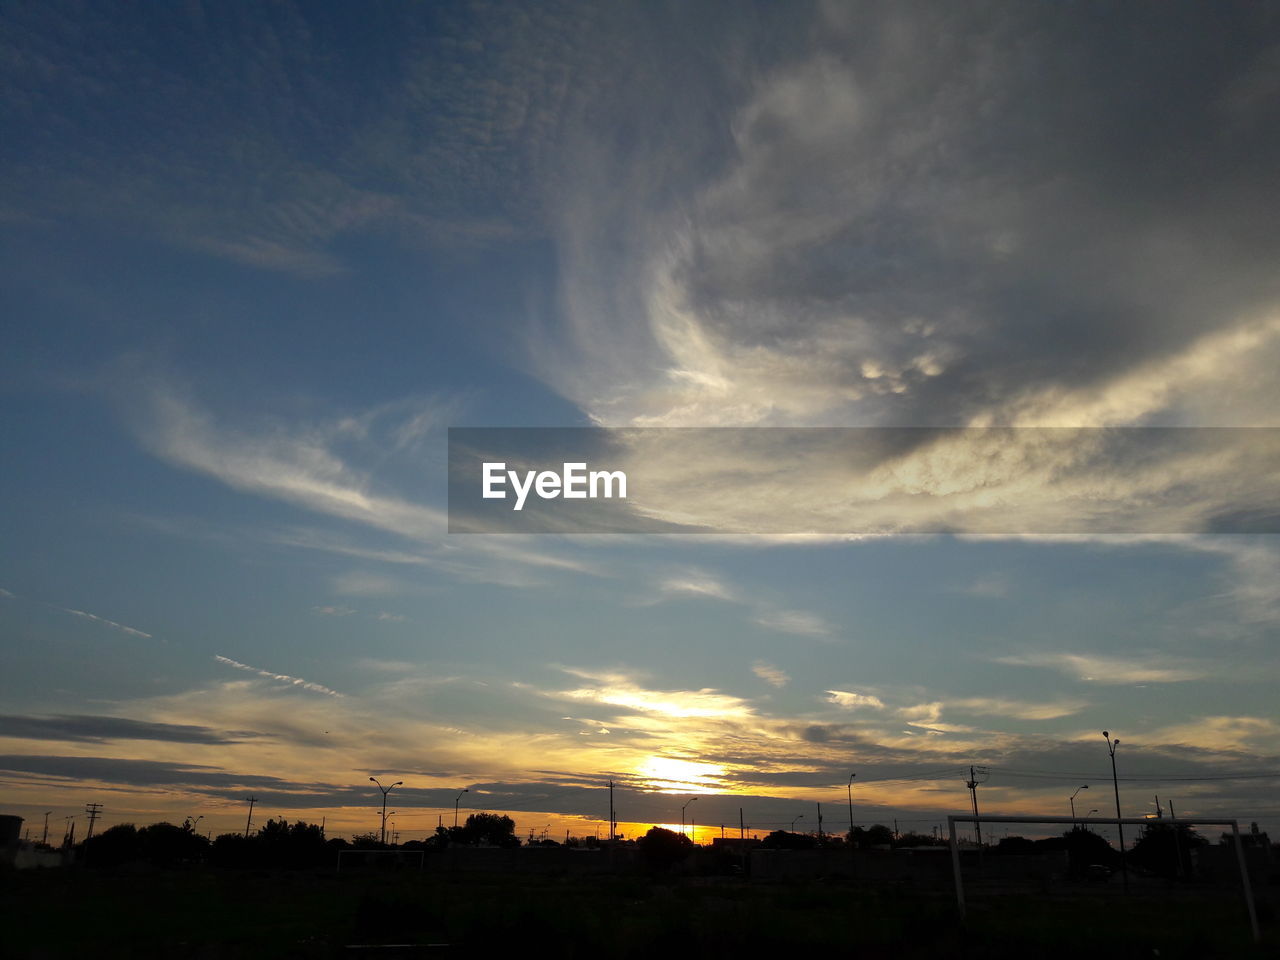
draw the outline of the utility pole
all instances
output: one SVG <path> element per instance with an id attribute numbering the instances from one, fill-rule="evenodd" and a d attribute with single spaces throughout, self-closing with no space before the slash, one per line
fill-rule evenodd
<path id="1" fill-rule="evenodd" d="M 1114 791 L 1122 873 L 1123 889 L 1127 895 L 1129 889 L 1125 845 L 1120 802 L 1118 787 L 1118 778 L 1116 770 L 1115 751 L 1120 741 L 1116 737 L 1113 741 L 1108 731 L 1103 730 L 1103 734 L 1108 746 L 1113 774 L 1113 787 Z"/>
<path id="2" fill-rule="evenodd" d="M 969 769 L 970 777 L 966 784 L 971 793 L 973 815 L 975 819 L 975 831 L 977 844 L 980 852 L 982 848 L 982 843 L 980 823 L 978 819 L 979 813 L 976 795 L 976 789 L 978 785 L 986 780 L 988 775 L 987 768 L 982 766 L 975 767 L 971 765 Z"/>
<path id="3" fill-rule="evenodd" d="M 823 840 L 823 819 L 820 802 L 817 802 L 817 809 L 818 837 L 819 844 L 821 844 Z"/>
<path id="4" fill-rule="evenodd" d="M 47 845 L 48 829 L 49 817 L 53 811 L 46 811 L 44 814 L 44 822 L 43 833 L 41 843 L 42 846 Z"/>
<path id="5" fill-rule="evenodd" d="M 609 811 L 610 833 L 609 838 L 611 842 L 616 836 L 616 812 L 614 804 L 614 782 L 609 779 Z"/>
<path id="6" fill-rule="evenodd" d="M 848 838 L 851 852 L 853 847 L 853 836 L 854 826 L 852 802 L 851 787 L 853 779 L 856 777 L 856 773 L 851 773 L 848 778 L 847 787 L 848 808 L 849 816 L 849 834 Z"/>
<path id="7" fill-rule="evenodd" d="M 250 831 L 252 819 L 253 808 L 258 799 L 254 796 L 250 796 L 245 798 L 249 805 L 248 817 L 246 822 L 245 837 L 248 838 Z"/>
<path id="8" fill-rule="evenodd" d="M 85 805 L 89 821 L 86 834 L 86 842 L 92 837 L 95 823 L 100 815 L 102 808 L 102 804 L 98 803 L 89 803 Z"/>

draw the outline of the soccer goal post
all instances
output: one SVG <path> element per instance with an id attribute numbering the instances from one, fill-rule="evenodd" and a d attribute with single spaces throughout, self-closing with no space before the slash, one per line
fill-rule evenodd
<path id="1" fill-rule="evenodd" d="M 948 816 L 949 840 L 958 910 L 961 920 L 965 919 L 966 912 L 959 846 L 956 829 L 957 823 L 1003 823 L 1061 825 L 1077 825 L 1081 820 L 1073 817 L 1040 817 L 960 814 Z M 1261 937 L 1248 868 L 1244 856 L 1237 819 L 1191 819 L 1179 817 L 1161 821 L 1173 825 L 1230 826 L 1254 943 L 1260 942 Z M 1091 822 L 1096 824 L 1149 826 L 1153 821 L 1148 818 L 1094 818 Z"/>

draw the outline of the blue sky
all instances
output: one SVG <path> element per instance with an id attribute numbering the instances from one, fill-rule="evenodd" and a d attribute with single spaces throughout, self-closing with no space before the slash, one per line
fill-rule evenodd
<path id="1" fill-rule="evenodd" d="M 368 775 L 402 779 L 401 834 L 426 834 L 465 785 L 469 804 L 589 835 L 605 815 L 610 778 L 626 824 L 678 823 L 679 797 L 699 794 L 700 823 L 746 818 L 765 829 L 843 799 L 853 771 L 857 821 L 932 824 L 967 807 L 961 770 L 987 764 L 986 810 L 1059 816 L 1072 789 L 1110 774 L 1101 729 L 1120 737 L 1126 813 L 1147 812 L 1155 792 L 1185 815 L 1238 816 L 1278 828 L 1280 548 L 1269 535 L 726 537 L 449 536 L 445 528 L 445 430 L 451 426 L 1276 426 L 1280 322 L 1277 87 L 1280 35 L 1274 11 L 1249 5 L 656 4 L 204 5 L 140 8 L 16 3 L 3 6 L 0 234 L 4 313 L 0 494 L 0 784 L 6 809 L 33 819 L 103 801 L 108 823 L 205 815 L 215 832 L 243 825 L 243 795 L 264 797 L 263 814 L 319 819 L 352 833 L 377 823 Z M 1271 489 L 1268 438 L 1210 462 L 1194 453 L 1094 478 L 1101 495 L 1136 504 L 1173 486 L 1222 508 Z M 761 512 L 833 496 L 831 477 L 801 489 L 754 490 Z"/>

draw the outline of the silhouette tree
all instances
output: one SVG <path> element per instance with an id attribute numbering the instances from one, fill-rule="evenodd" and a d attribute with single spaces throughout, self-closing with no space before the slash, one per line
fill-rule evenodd
<path id="1" fill-rule="evenodd" d="M 496 846 L 518 846 L 519 842 L 515 835 L 515 823 L 509 816 L 480 812 L 468 816 L 462 829 L 465 842 L 478 845 L 482 844 Z"/>
<path id="2" fill-rule="evenodd" d="M 775 830 L 764 838 L 761 842 L 761 848 L 780 849 L 813 849 L 818 845 L 817 838 L 810 835 L 790 832 L 783 830 Z"/>
<path id="3" fill-rule="evenodd" d="M 686 835 L 654 826 L 636 842 L 646 864 L 652 871 L 667 871 L 689 856 L 693 849 L 693 843 Z"/>
<path id="4" fill-rule="evenodd" d="M 94 867 L 113 867 L 135 862 L 146 862 L 161 866 L 169 866 L 203 860 L 209 848 L 208 841 L 203 837 L 181 827 L 162 821 L 139 829 L 131 824 L 116 825 L 89 839 L 84 845 L 85 862 Z"/>
<path id="5" fill-rule="evenodd" d="M 438 827 L 434 841 L 439 845 L 458 844 L 499 846 L 504 847 L 519 846 L 519 841 L 515 834 L 515 823 L 509 816 L 482 812 L 469 815 L 462 827 Z"/>
<path id="6" fill-rule="evenodd" d="M 138 831 L 137 837 L 140 845 L 142 858 L 148 862 L 162 866 L 171 866 L 181 863 L 197 862 L 203 860 L 208 852 L 209 844 L 205 837 L 168 822 L 162 822 L 147 826 Z"/>
<path id="7" fill-rule="evenodd" d="M 1119 854 L 1103 836 L 1082 827 L 1076 827 L 1063 833 L 1062 837 L 1069 859 L 1069 871 L 1072 876 L 1081 877 L 1088 875 L 1091 868 L 1096 866 L 1115 867 L 1119 861 Z"/>
<path id="8" fill-rule="evenodd" d="M 892 845 L 894 837 L 893 832 L 889 827 L 881 824 L 875 824 L 866 831 L 866 843 L 870 846 L 875 846 Z"/>
<path id="9" fill-rule="evenodd" d="M 85 862 L 97 867 L 114 867 L 141 859 L 141 845 L 139 841 L 137 828 L 132 824 L 118 824 L 107 829 L 85 841 L 83 848 Z"/>
<path id="10" fill-rule="evenodd" d="M 1164 877 L 1187 876 L 1193 872 L 1192 850 L 1205 845 L 1209 842 L 1196 833 L 1190 825 L 1153 821 L 1143 827 L 1141 835 L 1130 851 L 1130 863 Z"/>

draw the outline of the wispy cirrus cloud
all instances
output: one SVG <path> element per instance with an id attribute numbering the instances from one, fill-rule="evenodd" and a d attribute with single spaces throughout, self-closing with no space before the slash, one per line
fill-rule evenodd
<path id="1" fill-rule="evenodd" d="M 689 568 L 661 579 L 657 587 L 659 598 L 683 596 L 699 597 L 744 607 L 750 610 L 749 619 L 754 623 L 769 630 L 801 636 L 826 637 L 832 633 L 832 628 L 823 618 L 810 612 L 781 608 L 770 601 L 753 595 L 728 583 L 723 579 L 703 570 Z"/>
<path id="2" fill-rule="evenodd" d="M 772 610 L 766 609 L 758 612 L 754 618 L 756 623 L 768 629 L 794 635 L 816 637 L 826 637 L 832 633 L 832 628 L 824 619 L 814 614 L 803 611 L 779 609 Z"/>
<path id="3" fill-rule="evenodd" d="M 445 544 L 446 514 L 434 506 L 381 490 L 374 472 L 356 465 L 354 456 L 344 454 L 344 445 L 362 445 L 367 461 L 376 462 L 385 455 L 384 440 L 394 449 L 412 451 L 421 441 L 426 422 L 437 425 L 440 403 L 384 404 L 373 410 L 316 423 L 276 423 L 250 430 L 227 426 L 168 386 L 150 380 L 133 406 L 132 426 L 141 443 L 153 454 L 178 466 L 211 476 L 234 489 L 299 506 L 326 517 L 354 522 L 376 532 L 415 544 L 416 552 L 341 539 L 332 534 L 298 529 L 258 535 L 276 542 L 347 555 L 376 562 L 429 567 L 463 580 L 519 586 L 537 585 L 539 573 L 556 571 L 603 575 L 602 567 L 533 546 L 494 541 L 483 537 L 469 538 L 465 544 Z M 401 586 L 373 587 L 375 581 L 391 584 L 391 577 L 355 570 L 346 576 L 358 582 L 345 583 L 342 591 L 354 595 L 401 592 Z"/>
<path id="4" fill-rule="evenodd" d="M 97 623 L 126 634 L 147 639 L 153 639 L 153 635 L 140 630 L 85 611 L 69 608 L 62 608 L 69 614 Z"/>
<path id="5" fill-rule="evenodd" d="M 238 670 L 244 671 L 272 681 L 297 687 L 313 692 L 339 698 L 343 695 L 337 691 L 320 684 L 309 681 L 302 678 L 284 674 L 279 674 L 252 666 L 220 655 L 215 655 L 214 660 Z"/>
<path id="6" fill-rule="evenodd" d="M 311 608 L 317 613 L 324 616 L 335 617 L 347 617 L 357 612 L 353 609 L 348 607 L 331 605 L 317 606 Z"/>
<path id="7" fill-rule="evenodd" d="M 993 657 L 994 662 L 1014 666 L 1051 669 L 1072 677 L 1080 681 L 1101 684 L 1179 683 L 1206 678 L 1216 672 L 1207 665 L 1175 661 L 1167 655 L 1154 651 L 1147 660 L 1105 655 L 1043 651 Z"/>
<path id="8" fill-rule="evenodd" d="M 752 672 L 759 678 L 764 680 L 772 686 L 780 688 L 786 686 L 790 680 L 789 675 L 779 667 L 763 660 L 755 660 L 752 665 Z"/>

